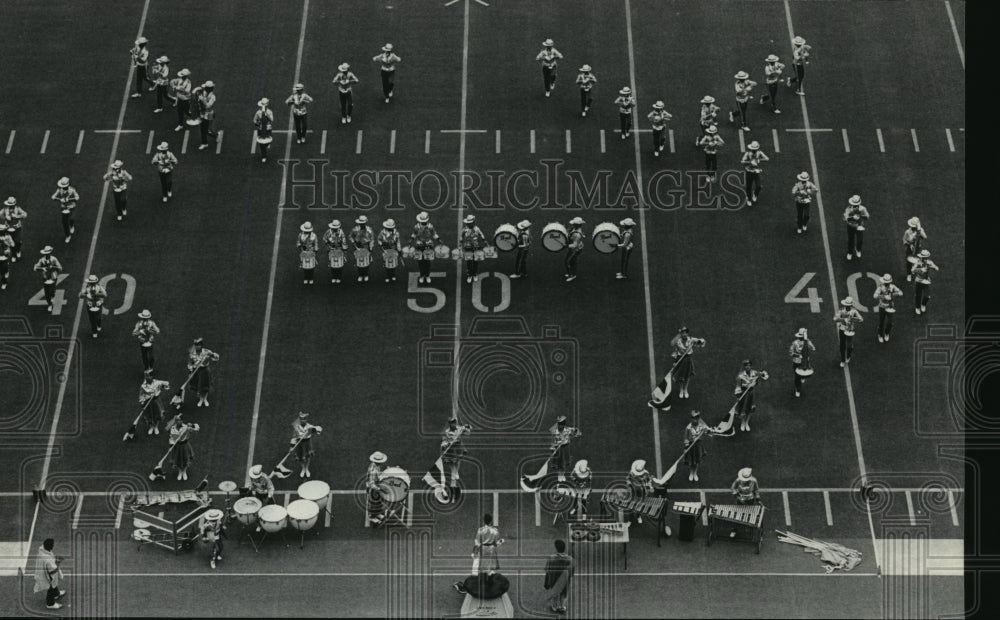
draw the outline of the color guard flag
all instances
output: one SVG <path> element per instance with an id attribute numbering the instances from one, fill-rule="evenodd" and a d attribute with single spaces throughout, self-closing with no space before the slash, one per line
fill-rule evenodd
<path id="1" fill-rule="evenodd" d="M 442 458 L 440 456 L 435 462 L 430 471 L 427 472 L 423 478 L 423 481 L 430 487 L 436 490 L 446 488 L 446 475 Z"/>
<path id="2" fill-rule="evenodd" d="M 536 474 L 530 475 L 525 475 L 521 477 L 520 484 L 523 490 L 527 492 L 534 492 L 538 490 L 544 477 L 548 474 L 549 460 L 547 458 Z"/>
<path id="3" fill-rule="evenodd" d="M 652 399 L 648 401 L 648 405 L 659 410 L 666 411 L 671 408 L 673 399 L 672 390 L 672 371 L 667 373 L 652 392 Z"/>

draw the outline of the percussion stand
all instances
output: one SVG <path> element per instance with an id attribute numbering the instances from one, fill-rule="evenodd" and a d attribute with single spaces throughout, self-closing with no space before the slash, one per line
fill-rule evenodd
<path id="1" fill-rule="evenodd" d="M 385 517 L 379 525 L 380 527 L 388 522 L 390 517 L 394 517 L 400 524 L 406 527 L 406 523 L 405 518 L 408 511 L 406 505 L 408 496 L 396 502 L 387 502 L 386 504 Z"/>
<path id="2" fill-rule="evenodd" d="M 242 545 L 244 537 L 245 538 L 249 539 L 256 553 L 259 553 L 259 546 L 253 535 L 253 528 L 257 527 L 254 525 L 247 525 L 241 521 L 243 531 L 236 544 Z M 264 541 L 262 537 L 261 542 Z"/>
<path id="3" fill-rule="evenodd" d="M 255 550 L 259 549 L 259 546 L 262 546 L 267 537 L 269 533 L 264 529 L 263 535 L 260 540 L 259 545 L 255 545 Z M 289 545 L 288 544 L 286 532 L 287 526 L 280 530 L 286 549 Z M 252 535 L 250 540 L 253 541 Z"/>

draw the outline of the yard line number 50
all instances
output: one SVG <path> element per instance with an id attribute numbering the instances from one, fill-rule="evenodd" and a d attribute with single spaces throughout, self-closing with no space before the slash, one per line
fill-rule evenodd
<path id="1" fill-rule="evenodd" d="M 479 278 L 471 284 L 471 301 L 476 310 L 485 313 L 497 313 L 505 311 L 510 305 L 511 299 L 511 285 L 509 277 L 505 274 L 500 272 L 485 272 L 480 274 Z M 410 271 L 407 292 L 412 296 L 407 299 L 407 306 L 410 310 L 421 313 L 434 313 L 442 309 L 446 303 L 446 295 L 442 290 L 432 286 L 418 283 L 418 273 Z M 498 279 L 500 283 L 500 298 L 497 306 L 487 307 L 483 302 L 482 284 L 484 280 L 490 277 Z M 431 277 L 437 279 L 446 277 L 446 272 L 431 272 Z"/>
<path id="2" fill-rule="evenodd" d="M 816 274 L 815 272 L 806 272 L 783 298 L 786 303 L 800 303 L 809 304 L 812 313 L 820 313 L 820 305 L 823 300 L 815 287 L 808 287 L 809 283 Z M 864 273 L 856 272 L 849 275 L 846 280 L 847 295 L 855 300 L 854 307 L 863 312 L 868 312 L 868 307 L 860 301 L 861 297 L 858 292 L 858 280 L 865 276 L 873 281 L 877 288 L 881 280 L 879 275 L 871 272 Z M 801 295 L 805 289 L 805 296 Z"/>

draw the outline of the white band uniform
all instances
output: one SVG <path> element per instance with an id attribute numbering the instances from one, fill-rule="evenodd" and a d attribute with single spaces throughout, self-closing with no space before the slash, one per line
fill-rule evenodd
<path id="1" fill-rule="evenodd" d="M 621 241 L 621 233 L 619 228 L 616 224 L 609 222 L 605 222 L 597 225 L 594 230 L 593 237 L 593 244 L 595 249 L 599 252 L 605 254 L 615 253 Z"/>

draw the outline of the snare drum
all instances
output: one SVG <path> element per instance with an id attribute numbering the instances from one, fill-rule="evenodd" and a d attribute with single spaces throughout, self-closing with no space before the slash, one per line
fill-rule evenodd
<path id="1" fill-rule="evenodd" d="M 257 514 L 260 527 L 266 532 L 271 533 L 276 533 L 281 531 L 286 527 L 287 521 L 287 513 L 285 508 L 276 504 L 273 504 L 262 507 Z"/>
<path id="2" fill-rule="evenodd" d="M 485 259 L 485 252 L 482 250 L 476 250 L 472 252 L 473 256 L 473 259 L 477 261 L 481 261 Z"/>
<path id="3" fill-rule="evenodd" d="M 380 474 L 378 486 L 383 501 L 388 502 L 400 502 L 405 500 L 407 496 L 410 484 L 410 478 L 406 471 L 399 467 L 392 466 L 387 468 Z"/>
<path id="4" fill-rule="evenodd" d="M 456 248 L 451 251 L 451 258 L 456 261 L 464 259 L 464 253 L 460 248 Z"/>
<path id="5" fill-rule="evenodd" d="M 397 250 L 393 249 L 384 249 L 383 252 L 383 261 L 385 268 L 390 269 L 396 268 L 398 263 L 398 254 Z"/>
<path id="6" fill-rule="evenodd" d="M 314 251 L 310 250 L 304 250 L 300 252 L 300 267 L 303 269 L 311 269 L 315 268 L 317 263 Z"/>
<path id="7" fill-rule="evenodd" d="M 413 246 L 408 246 L 402 247 L 402 254 L 403 258 L 415 258 L 416 254 L 416 251 Z"/>
<path id="8" fill-rule="evenodd" d="M 501 224 L 496 230 L 494 236 L 495 247 L 504 252 L 514 250 L 517 246 L 518 232 L 515 226 L 511 224 Z"/>
<path id="9" fill-rule="evenodd" d="M 261 509 L 262 503 L 257 497 L 244 497 L 237 500 L 233 506 L 233 510 L 238 520 L 245 525 L 252 525 L 256 523 L 258 518 L 258 513 Z"/>
<path id="10" fill-rule="evenodd" d="M 291 501 L 287 507 L 287 518 L 288 522 L 293 529 L 300 531 L 305 531 L 309 530 L 316 524 L 319 512 L 319 508 L 314 501 L 303 499 Z"/>
<path id="11" fill-rule="evenodd" d="M 360 268 L 369 267 L 371 258 L 370 255 L 370 251 L 366 248 L 358 248 L 354 250 L 354 254 L 357 266 Z"/>
<path id="12" fill-rule="evenodd" d="M 447 245 L 441 244 L 435 246 L 433 250 L 434 257 L 442 259 L 447 259 L 451 254 L 451 252 Z M 426 257 L 426 251 L 425 254 Z"/>
<path id="13" fill-rule="evenodd" d="M 621 240 L 620 228 L 615 224 L 610 222 L 605 222 L 597 225 L 594 230 L 593 237 L 593 243 L 594 247 L 598 252 L 606 254 L 615 253 Z"/>
<path id="14" fill-rule="evenodd" d="M 494 259 L 498 257 L 497 250 L 496 246 L 485 246 L 483 250 L 483 254 L 485 259 Z"/>
<path id="15" fill-rule="evenodd" d="M 335 248 L 328 251 L 329 266 L 332 268 L 340 268 L 344 267 L 345 259 L 344 251 L 339 248 Z"/>
<path id="16" fill-rule="evenodd" d="M 311 480 L 301 484 L 298 489 L 297 493 L 300 498 L 318 503 L 327 501 L 330 491 L 329 485 L 325 482 L 317 480 Z"/>
<path id="17" fill-rule="evenodd" d="M 549 251 L 557 252 L 565 249 L 568 241 L 568 233 L 566 227 L 562 224 L 558 222 L 553 222 L 548 224 L 543 228 L 542 239 L 543 246 Z"/>
<path id="18" fill-rule="evenodd" d="M 419 259 L 426 260 L 434 260 L 436 253 L 434 248 L 427 248 L 422 250 L 417 251 Z"/>

